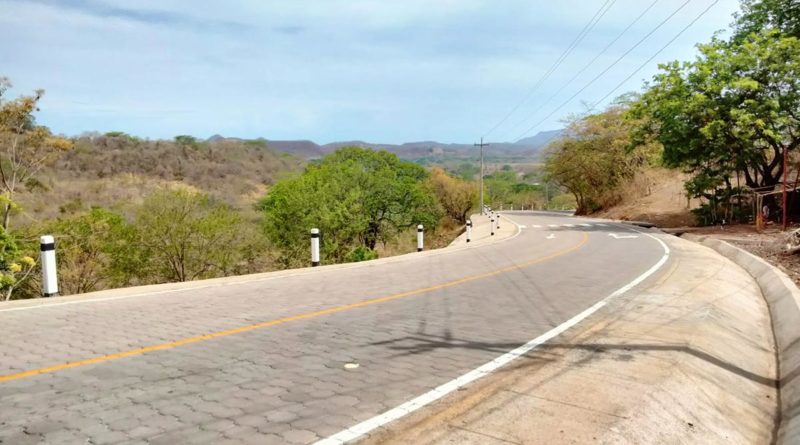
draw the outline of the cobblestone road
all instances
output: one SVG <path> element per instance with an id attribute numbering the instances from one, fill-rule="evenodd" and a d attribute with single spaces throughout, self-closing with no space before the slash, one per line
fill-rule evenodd
<path id="1" fill-rule="evenodd" d="M 526 227 L 513 239 L 462 250 L 342 269 L 322 269 L 303 275 L 159 295 L 67 305 L 0 312 L 3 335 L 0 350 L 0 410 L 0 443 L 154 443 L 311 443 L 381 413 L 458 376 L 562 323 L 650 267 L 661 255 L 661 249 L 651 238 L 619 239 L 608 235 L 629 229 L 562 216 L 518 214 L 512 217 Z M 347 363 L 358 363 L 356 369 L 344 369 Z"/>

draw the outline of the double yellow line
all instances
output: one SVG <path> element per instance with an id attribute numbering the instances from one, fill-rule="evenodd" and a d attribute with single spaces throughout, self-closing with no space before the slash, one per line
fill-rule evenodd
<path id="1" fill-rule="evenodd" d="M 583 232 L 581 242 L 571 247 L 552 254 L 512 266 L 481 274 L 474 275 L 440 284 L 382 297 L 370 299 L 359 302 L 272 320 L 187 338 L 106 355 L 29 370 L 12 374 L 0 375 L 0 382 L 20 379 L 41 374 L 50 373 L 66 369 L 140 355 L 150 352 L 169 349 L 185 345 L 278 325 L 290 322 L 308 319 L 390 301 L 434 291 L 490 277 L 531 266 L 577 250 L 583 246 L 588 240 L 588 234 Z"/>

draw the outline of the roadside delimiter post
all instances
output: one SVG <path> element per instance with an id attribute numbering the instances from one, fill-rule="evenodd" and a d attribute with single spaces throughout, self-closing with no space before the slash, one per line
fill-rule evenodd
<path id="1" fill-rule="evenodd" d="M 58 287 L 56 261 L 54 237 L 50 235 L 46 235 L 40 237 L 40 259 L 42 274 L 42 289 L 44 297 L 52 297 L 58 295 Z"/>
<path id="2" fill-rule="evenodd" d="M 496 217 L 496 227 L 499 231 L 500 225 L 499 226 L 500 219 L 500 214 L 498 213 Z"/>
<path id="3" fill-rule="evenodd" d="M 422 226 L 421 224 L 417 226 L 417 251 L 419 252 L 423 250 L 424 241 L 423 224 Z"/>
<path id="4" fill-rule="evenodd" d="M 471 240 L 471 236 L 472 224 L 471 220 L 467 220 L 466 225 L 466 241 L 468 244 Z"/>
<path id="5" fill-rule="evenodd" d="M 310 232 L 311 234 L 311 263 L 312 267 L 319 266 L 320 262 L 320 255 L 319 246 L 320 234 L 318 228 L 312 228 Z"/>
<path id="6" fill-rule="evenodd" d="M 495 232 L 495 219 L 493 215 L 490 220 L 490 224 L 491 236 L 494 236 Z"/>

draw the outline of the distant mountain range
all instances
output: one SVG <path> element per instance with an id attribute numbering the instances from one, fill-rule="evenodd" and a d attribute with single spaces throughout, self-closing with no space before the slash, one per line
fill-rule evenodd
<path id="1" fill-rule="evenodd" d="M 401 144 L 392 144 L 372 143 L 358 140 L 335 142 L 321 145 L 309 140 L 273 140 L 265 139 L 270 148 L 276 151 L 290 154 L 307 159 L 319 158 L 343 146 L 355 146 L 386 150 L 396 154 L 401 158 L 414 160 L 431 157 L 473 157 L 477 152 L 477 148 L 472 144 L 448 144 L 431 141 L 410 142 Z M 553 130 L 540 132 L 533 136 L 522 139 L 516 142 L 491 143 L 485 150 L 485 155 L 492 157 L 537 157 L 548 144 L 562 135 L 564 130 Z M 241 140 L 240 138 L 226 137 L 217 134 L 210 137 L 208 141 L 231 140 Z"/>

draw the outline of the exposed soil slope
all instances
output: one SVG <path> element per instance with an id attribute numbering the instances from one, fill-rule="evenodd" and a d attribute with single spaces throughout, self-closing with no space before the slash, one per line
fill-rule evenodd
<path id="1" fill-rule="evenodd" d="M 687 176 L 679 171 L 662 169 L 649 169 L 636 177 L 623 188 L 621 201 L 611 208 L 598 212 L 594 216 L 612 219 L 649 221 L 660 227 L 678 227 L 695 225 L 695 221 L 690 209 L 696 207 L 698 203 L 694 200 L 687 201 L 683 185 Z"/>

